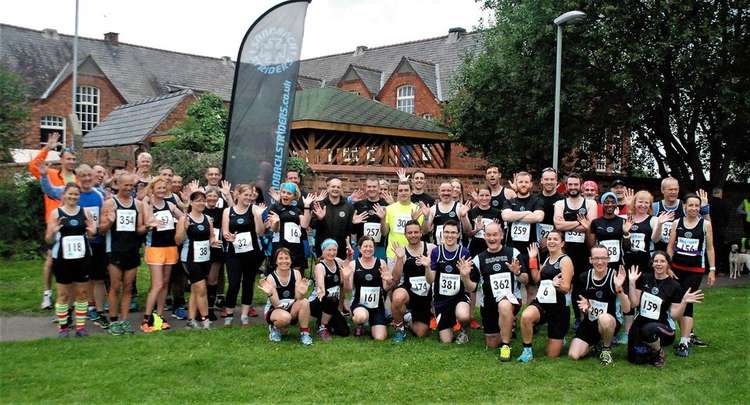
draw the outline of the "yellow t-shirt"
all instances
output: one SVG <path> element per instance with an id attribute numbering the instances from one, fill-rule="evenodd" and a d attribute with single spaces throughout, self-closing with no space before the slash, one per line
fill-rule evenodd
<path id="1" fill-rule="evenodd" d="M 387 206 L 385 219 L 389 229 L 388 240 L 387 255 L 388 259 L 395 258 L 395 254 L 390 250 L 390 243 L 394 241 L 404 246 L 408 245 L 408 242 L 405 236 L 405 227 L 406 223 L 412 220 L 412 211 L 419 207 L 414 203 L 402 204 L 400 202 L 396 202 Z M 420 216 L 418 221 L 421 225 L 424 220 L 424 216 Z"/>

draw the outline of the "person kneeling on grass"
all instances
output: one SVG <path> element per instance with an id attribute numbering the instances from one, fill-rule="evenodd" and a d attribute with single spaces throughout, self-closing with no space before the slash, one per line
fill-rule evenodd
<path id="1" fill-rule="evenodd" d="M 269 326 L 269 341 L 274 342 L 280 342 L 283 334 L 287 333 L 289 325 L 299 323 L 300 335 L 300 342 L 306 346 L 312 345 L 313 341 L 309 331 L 310 305 L 305 296 L 308 289 L 308 280 L 302 277 L 300 271 L 292 268 L 292 255 L 286 247 L 279 247 L 273 256 L 274 270 L 259 282 L 259 286 L 268 298 L 265 311 L 265 318 Z"/>
<path id="2" fill-rule="evenodd" d="M 322 257 L 314 269 L 315 287 L 309 299 L 311 315 L 319 319 L 318 335 L 322 341 L 328 341 L 332 339 L 332 334 L 344 337 L 350 335 L 350 329 L 345 318 L 339 309 L 343 280 L 343 270 L 351 260 L 354 252 L 351 248 L 347 246 L 347 261 L 337 258 L 338 244 L 334 239 L 326 239 L 321 243 Z"/>
<path id="3" fill-rule="evenodd" d="M 50 213 L 47 223 L 45 238 L 48 244 L 54 244 L 51 251 L 52 263 L 52 269 L 55 277 L 57 290 L 57 299 L 55 305 L 55 310 L 58 320 L 59 337 L 64 338 L 69 336 L 68 323 L 68 305 L 71 294 L 75 294 L 75 314 L 76 336 L 81 337 L 88 336 L 85 326 L 87 306 L 87 290 L 89 278 L 89 267 L 92 254 L 88 239 L 96 235 L 96 226 L 91 215 L 87 213 L 78 205 L 80 197 L 80 188 L 74 183 L 68 183 L 65 187 L 62 198 L 62 205 Z"/>
<path id="4" fill-rule="evenodd" d="M 674 278 L 670 268 L 670 259 L 664 251 L 656 251 L 651 261 L 653 272 L 639 272 L 638 266 L 631 267 L 629 274 L 630 289 L 629 296 L 631 302 L 640 304 L 638 313 L 629 332 L 628 347 L 628 360 L 635 364 L 651 364 L 658 368 L 663 367 L 666 359 L 664 347 L 672 344 L 675 340 L 674 320 L 680 320 L 688 304 L 701 303 L 703 299 L 703 294 L 701 290 L 691 291 L 690 287 L 683 295 L 679 282 Z"/>
<path id="5" fill-rule="evenodd" d="M 622 312 L 628 312 L 630 308 L 630 300 L 623 290 L 623 284 L 625 280 L 625 271 L 622 265 L 617 273 L 608 266 L 609 256 L 607 248 L 601 245 L 596 245 L 591 248 L 590 261 L 594 268 L 580 275 L 583 288 L 583 294 L 579 295 L 577 303 L 584 317 L 571 343 L 568 354 L 571 359 L 577 360 L 586 356 L 590 350 L 591 346 L 601 343 L 600 361 L 604 366 L 612 363 L 611 345 L 612 339 L 621 326 L 621 322 L 617 320 L 616 301 L 620 300 Z"/>
<path id="6" fill-rule="evenodd" d="M 390 289 L 392 282 L 392 276 L 384 260 L 375 257 L 375 243 L 373 238 L 368 236 L 362 236 L 358 242 L 360 257 L 349 263 L 345 270 L 344 279 L 347 290 L 352 291 L 352 321 L 356 327 L 354 333 L 356 337 L 364 336 L 364 324 L 369 323 L 371 330 L 371 336 L 376 340 L 386 340 L 387 332 L 384 297 L 386 292 Z"/>
<path id="7" fill-rule="evenodd" d="M 523 342 L 523 352 L 518 358 L 519 362 L 527 363 L 533 359 L 532 343 L 535 325 L 547 323 L 548 339 L 546 350 L 547 357 L 558 358 L 563 348 L 564 338 L 570 326 L 570 294 L 574 270 L 572 261 L 562 250 L 565 243 L 562 231 L 552 230 L 546 235 L 546 244 L 549 254 L 541 269 L 538 268 L 537 249 L 533 244 L 529 251 L 530 263 L 530 271 L 534 282 L 539 284 L 536 297 L 524 311 L 521 318 L 521 330 Z"/>

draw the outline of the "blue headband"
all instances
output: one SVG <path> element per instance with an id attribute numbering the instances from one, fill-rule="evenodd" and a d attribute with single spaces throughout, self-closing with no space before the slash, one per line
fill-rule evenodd
<path id="1" fill-rule="evenodd" d="M 321 250 L 324 250 L 333 245 L 334 246 L 338 247 L 338 243 L 334 240 L 329 238 L 329 239 L 324 240 L 321 244 Z"/>
<path id="2" fill-rule="evenodd" d="M 295 194 L 297 193 L 297 187 L 294 183 L 286 182 L 281 185 L 281 189 L 282 189 L 290 193 Z"/>
<path id="3" fill-rule="evenodd" d="M 603 194 L 602 194 L 600 198 L 600 202 L 603 204 L 606 199 L 606 198 L 611 197 L 615 200 L 615 204 L 619 204 L 619 202 L 617 196 L 612 192 L 607 192 Z"/>

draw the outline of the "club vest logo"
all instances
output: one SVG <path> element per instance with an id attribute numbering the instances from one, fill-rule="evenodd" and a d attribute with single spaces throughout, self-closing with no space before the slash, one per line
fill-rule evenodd
<path id="1" fill-rule="evenodd" d="M 495 207 L 499 206 L 499 201 L 495 200 L 492 200 L 492 205 Z"/>
<path id="2" fill-rule="evenodd" d="M 346 216 L 346 212 L 342 211 L 341 210 L 338 214 L 338 215 L 340 218 L 344 218 Z"/>
<path id="3" fill-rule="evenodd" d="M 652 287 L 651 292 L 654 295 L 658 295 L 659 291 L 659 288 L 657 287 Z"/>
<path id="4" fill-rule="evenodd" d="M 283 297 L 285 298 L 289 298 L 291 296 L 291 292 L 288 290 L 284 290 L 282 294 Z"/>
<path id="5" fill-rule="evenodd" d="M 600 299 L 601 299 L 603 295 L 602 291 L 596 291 L 595 296 Z"/>
<path id="6" fill-rule="evenodd" d="M 249 44 L 247 58 L 250 62 L 256 66 L 257 70 L 265 74 L 270 75 L 282 73 L 288 69 L 296 60 L 299 49 L 299 45 L 295 37 L 289 32 L 283 28 L 277 27 L 271 27 L 257 33 L 249 39 Z"/>
<path id="7" fill-rule="evenodd" d="M 686 231 L 684 234 L 686 238 L 692 238 L 693 235 L 691 231 Z"/>
<path id="8" fill-rule="evenodd" d="M 611 233 L 615 232 L 614 231 L 614 228 L 610 226 L 606 228 L 606 232 Z"/>
<path id="9" fill-rule="evenodd" d="M 200 231 L 204 231 L 205 229 L 204 225 L 200 224 L 197 225 L 197 230 Z"/>
<path id="10" fill-rule="evenodd" d="M 560 267 L 560 262 L 558 261 L 559 262 L 555 262 L 553 266 L 555 269 L 559 269 Z"/>
<path id="11" fill-rule="evenodd" d="M 587 213 L 587 209 L 582 207 L 578 209 L 578 214 L 582 215 L 586 215 Z"/>
<path id="12" fill-rule="evenodd" d="M 240 225 L 245 223 L 245 222 L 244 218 L 238 218 L 237 221 L 238 225 L 239 223 Z"/>
<path id="13" fill-rule="evenodd" d="M 631 231 L 637 231 L 639 229 L 638 225 L 634 224 L 633 226 L 632 224 Z"/>
<path id="14" fill-rule="evenodd" d="M 340 282 L 339 281 L 339 277 L 338 275 L 334 275 L 333 277 L 333 281 L 336 283 Z"/>
<path id="15" fill-rule="evenodd" d="M 495 263 L 492 267 L 493 271 L 498 272 L 502 270 L 502 265 L 499 263 Z"/>
<path id="16" fill-rule="evenodd" d="M 454 218 L 456 216 L 455 212 L 452 211 L 448 213 L 449 217 Z"/>
<path id="17" fill-rule="evenodd" d="M 365 276 L 365 280 L 367 281 L 371 281 L 373 280 L 373 276 L 370 274 L 366 274 Z"/>
<path id="18" fill-rule="evenodd" d="M 74 227 L 79 225 L 79 221 L 76 219 L 71 219 L 69 223 L 70 223 L 71 226 L 75 226 Z"/>
<path id="19" fill-rule="evenodd" d="M 444 269 L 446 273 L 451 273 L 453 270 L 453 266 L 449 264 L 447 265 L 446 265 Z"/>

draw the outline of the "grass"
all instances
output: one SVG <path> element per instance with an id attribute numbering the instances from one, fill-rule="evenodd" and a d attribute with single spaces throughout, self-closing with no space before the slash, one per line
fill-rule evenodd
<path id="1" fill-rule="evenodd" d="M 750 287 L 707 290 L 706 303 L 697 309 L 699 334 L 712 344 L 706 348 L 696 348 L 688 359 L 680 359 L 670 352 L 664 370 L 627 364 L 623 346 L 615 348 L 615 365 L 603 369 L 593 357 L 576 362 L 566 358 L 548 359 L 543 356 L 544 337 L 535 338 L 536 359 L 529 365 L 515 363 L 499 364 L 496 352 L 485 350 L 481 332 L 472 331 L 469 345 L 440 345 L 434 336 L 426 339 L 411 338 L 401 345 L 367 339 L 339 338 L 329 343 L 317 342 L 307 349 L 298 343 L 296 329 L 280 344 L 269 343 L 263 327 L 223 329 L 205 332 L 173 331 L 158 335 L 98 336 L 80 340 L 43 340 L 0 344 L 0 392 L 5 403 L 28 402 L 190 402 L 345 402 L 386 403 L 393 402 L 570 403 L 591 402 L 642 403 L 745 403 L 750 394 L 748 368 L 750 364 L 746 346 L 749 308 L 747 298 Z M 519 355 L 520 342 L 515 340 L 513 355 Z M 13 294 L 3 291 L 2 301 Z M 8 281 L 3 269 L 3 289 Z"/>

